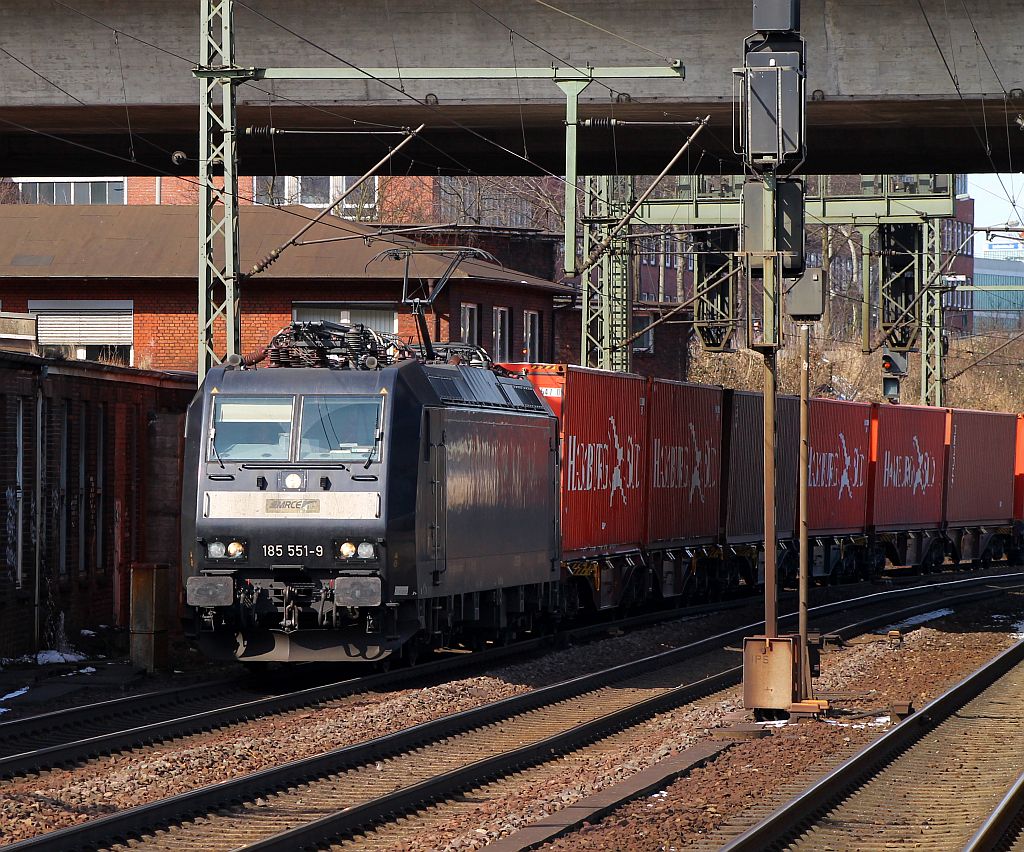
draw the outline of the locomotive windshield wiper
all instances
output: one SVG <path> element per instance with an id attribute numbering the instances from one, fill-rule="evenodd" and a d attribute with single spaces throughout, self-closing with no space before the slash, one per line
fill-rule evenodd
<path id="1" fill-rule="evenodd" d="M 382 439 L 381 416 L 382 407 L 378 411 L 376 420 L 374 441 L 370 449 L 363 470 L 368 469 L 379 446 Z"/>
<path id="2" fill-rule="evenodd" d="M 222 469 L 226 467 L 222 460 L 216 445 L 215 440 L 216 430 L 215 426 L 211 426 L 210 428 L 209 437 L 210 443 L 214 454 Z"/>

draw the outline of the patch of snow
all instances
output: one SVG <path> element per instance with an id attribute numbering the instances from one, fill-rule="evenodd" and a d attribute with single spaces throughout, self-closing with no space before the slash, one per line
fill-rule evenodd
<path id="1" fill-rule="evenodd" d="M 1024 640 L 1024 620 L 1018 621 L 1011 625 L 1011 638 L 1017 641 Z"/>
<path id="2" fill-rule="evenodd" d="M 63 674 L 62 677 L 70 677 L 79 674 L 91 674 L 96 672 L 95 668 L 89 665 L 88 667 Z"/>
<path id="3" fill-rule="evenodd" d="M 94 637 L 98 634 L 95 633 L 97 632 L 87 629 L 80 630 L 80 635 L 84 637 Z"/>
<path id="4" fill-rule="evenodd" d="M 953 614 L 954 610 L 947 608 L 941 609 L 917 615 L 885 628 L 886 631 L 891 630 L 904 630 Z"/>
<path id="5" fill-rule="evenodd" d="M 10 699 L 16 698 L 27 693 L 30 687 L 26 686 L 9 693 L 1 697 L 0 698 L 0 703 L 4 702 Z M 10 711 L 10 708 L 0 706 L 0 715 Z"/>
<path id="6" fill-rule="evenodd" d="M 35 657 L 35 662 L 40 665 L 60 663 L 75 663 L 85 661 L 86 655 L 70 651 L 51 650 L 40 651 Z M 32 661 L 31 656 L 28 661 Z"/>
<path id="7" fill-rule="evenodd" d="M 824 718 L 823 721 L 827 724 L 856 729 L 861 729 L 877 727 L 883 727 L 891 724 L 891 719 L 889 715 L 876 717 L 873 721 L 863 722 L 847 722 L 836 719 Z"/>
<path id="8" fill-rule="evenodd" d="M 0 702 L 6 701 L 20 696 L 25 694 L 29 691 L 29 687 L 26 686 L 0 697 Z"/>

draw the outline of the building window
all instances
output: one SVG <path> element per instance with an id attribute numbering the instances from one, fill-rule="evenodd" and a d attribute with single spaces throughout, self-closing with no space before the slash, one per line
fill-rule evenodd
<path id="1" fill-rule="evenodd" d="M 633 334 L 635 334 L 643 329 L 646 329 L 643 334 L 633 340 L 633 352 L 645 352 L 649 353 L 653 352 L 653 329 L 648 328 L 653 318 L 650 314 L 638 314 L 633 316 L 632 321 Z"/>
<path id="2" fill-rule="evenodd" d="M 300 204 L 312 207 L 325 207 L 337 200 L 357 182 L 361 176 L 254 176 L 253 181 L 253 198 L 256 203 L 268 205 Z M 341 213 L 352 218 L 367 218 L 376 216 L 378 184 L 377 177 L 369 179 L 344 200 L 340 206 Z"/>
<path id="3" fill-rule="evenodd" d="M 540 329 L 540 312 L 527 310 L 524 313 L 524 328 L 523 355 L 526 362 L 535 364 L 541 360 L 540 349 L 541 334 Z"/>
<path id="4" fill-rule="evenodd" d="M 359 214 L 374 214 L 376 210 L 378 201 L 378 187 L 377 178 L 373 177 L 367 180 L 344 199 L 342 206 L 344 210 Z M 340 181 L 339 195 L 350 190 L 362 176 L 344 176 L 335 180 Z"/>
<path id="5" fill-rule="evenodd" d="M 461 317 L 460 321 L 461 337 L 462 342 L 468 344 L 478 346 L 480 345 L 479 311 L 479 306 L 474 304 L 469 304 L 463 303 L 461 306 Z"/>
<path id="6" fill-rule="evenodd" d="M 286 177 L 278 176 L 254 176 L 253 196 L 255 203 L 266 205 L 282 205 L 287 203 L 286 184 Z"/>
<path id="7" fill-rule="evenodd" d="M 509 346 L 511 331 L 511 317 L 509 308 L 496 306 L 493 310 L 493 344 L 492 355 L 495 360 L 501 362 L 509 362 Z"/>
<path id="8" fill-rule="evenodd" d="M 294 321 L 312 321 L 323 320 L 348 326 L 359 324 L 378 332 L 389 334 L 397 334 L 397 310 L 377 304 L 361 304 L 357 303 L 339 304 L 318 303 L 318 304 L 297 304 L 293 304 L 292 315 Z"/>
<path id="9" fill-rule="evenodd" d="M 330 176 L 298 176 L 295 196 L 298 203 L 310 206 L 325 206 L 329 204 L 331 199 L 331 181 Z"/>
<path id="10" fill-rule="evenodd" d="M 71 178 L 43 179 L 35 178 L 15 178 L 14 182 L 18 187 L 20 204 L 93 205 L 125 205 L 124 178 L 79 179 Z"/>

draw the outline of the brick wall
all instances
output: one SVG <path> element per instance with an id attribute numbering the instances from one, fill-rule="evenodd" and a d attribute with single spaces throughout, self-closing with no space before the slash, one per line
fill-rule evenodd
<path id="1" fill-rule="evenodd" d="M 553 301 L 550 294 L 541 293 L 492 285 L 469 285 L 461 282 L 449 285 L 449 310 L 452 321 L 452 340 L 462 340 L 461 317 L 461 304 L 466 303 L 478 306 L 480 345 L 493 356 L 494 307 L 508 307 L 510 311 L 510 333 L 509 355 L 514 362 L 524 358 L 524 340 L 525 310 L 537 311 L 540 316 L 540 353 L 542 362 L 550 360 L 554 357 Z"/>
<path id="2" fill-rule="evenodd" d="M 48 279 L 46 285 L 47 299 L 133 299 L 135 366 L 144 369 L 195 371 L 198 340 L 195 285 L 191 282 L 135 283 L 77 282 Z M 398 305 L 402 290 L 397 283 L 348 282 L 342 281 L 318 283 L 271 280 L 246 282 L 242 292 L 242 346 L 245 353 L 261 350 L 274 334 L 291 321 L 294 302 L 387 302 L 399 309 L 398 334 L 409 341 L 418 340 L 415 322 L 409 309 Z M 493 329 L 491 312 L 495 304 L 511 308 L 512 334 L 509 353 L 518 358 L 523 348 L 523 310 L 537 310 L 541 316 L 541 351 L 546 359 L 551 355 L 552 295 L 531 289 L 455 281 L 439 296 L 428 316 L 428 325 L 435 340 L 460 339 L 459 321 L 461 301 L 481 305 L 481 342 L 490 353 Z M 28 300 L 39 295 L 38 283 L 0 282 L 5 310 L 26 311 Z M 221 352 L 224 348 L 223 323 L 215 331 L 215 344 Z M 450 321 L 455 325 L 450 339 Z"/>
<path id="3" fill-rule="evenodd" d="M 674 317 L 655 327 L 653 331 L 653 348 L 651 352 L 633 351 L 632 371 L 644 376 L 682 381 L 687 380 L 688 362 L 688 343 L 692 333 L 692 325 L 688 317 L 679 321 Z M 580 364 L 581 312 L 577 309 L 556 311 L 556 362 Z"/>
<path id="4" fill-rule="evenodd" d="M 418 232 L 415 236 L 418 242 L 439 246 L 465 246 L 482 249 L 492 254 L 507 268 L 514 269 L 545 280 L 558 280 L 561 276 L 561 247 L 563 238 L 557 235 L 534 232 L 521 233 L 483 228 L 460 228 Z"/>
<path id="5" fill-rule="evenodd" d="M 128 176 L 126 188 L 126 204 L 131 205 L 150 205 L 158 203 L 172 205 L 197 205 L 199 196 L 198 187 L 198 178 L 182 178 L 170 176 Z M 253 182 L 252 177 L 239 177 L 239 204 L 252 204 Z"/>

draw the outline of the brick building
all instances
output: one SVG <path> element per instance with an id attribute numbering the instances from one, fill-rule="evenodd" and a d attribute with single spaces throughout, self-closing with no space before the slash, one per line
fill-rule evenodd
<path id="1" fill-rule="evenodd" d="M 41 346 L 59 348 L 64 356 L 114 360 L 149 369 L 193 371 L 196 367 L 197 299 L 196 207 L 185 205 L 36 205 L 0 205 L 0 309 L 36 315 Z M 381 236 L 380 229 L 332 218 L 314 226 L 268 270 L 243 281 L 241 301 L 243 350 L 257 350 L 293 318 L 358 322 L 414 341 L 416 332 L 409 306 L 402 304 L 406 261 L 380 254 L 389 248 L 422 248 L 406 238 Z M 554 353 L 554 299 L 571 295 L 573 288 L 483 261 L 464 260 L 427 312 L 435 340 L 463 340 L 481 345 L 498 360 L 550 360 Z M 315 212 L 300 206 L 279 208 L 252 205 L 242 208 L 240 226 L 241 268 L 246 270 L 293 237 Z M 446 256 L 419 255 L 410 260 L 408 297 L 425 297 L 449 265 Z"/>
<path id="2" fill-rule="evenodd" d="M 560 197 L 560 183 L 549 185 L 540 179 L 485 179 L 479 184 L 454 177 L 383 176 L 367 182 L 343 201 L 340 211 L 347 218 L 367 223 L 396 222 L 421 228 L 423 222 L 478 224 L 441 224 L 411 235 L 419 242 L 439 246 L 469 245 L 491 252 L 506 268 L 522 271 L 538 279 L 559 280 L 563 264 L 561 225 L 546 199 Z M 458 314 L 470 326 L 475 321 L 479 341 L 491 352 L 495 344 L 494 322 L 507 323 L 512 357 L 526 357 L 528 348 L 546 357 L 578 362 L 580 321 L 571 290 L 561 292 L 557 315 L 528 317 L 529 306 L 515 304 L 507 317 L 493 309 L 518 298 L 517 293 L 491 293 Z M 196 179 L 140 176 L 123 178 L 15 178 L 23 204 L 84 206 L 195 205 L 199 197 Z M 633 238 L 634 327 L 638 330 L 691 294 L 694 256 L 687 253 L 686 233 L 662 234 L 657 228 Z M 285 205 L 292 201 L 319 210 L 340 197 L 357 178 L 353 176 L 243 176 L 239 178 L 239 199 L 241 207 Z M 691 331 L 688 313 L 682 313 L 633 344 L 637 371 L 670 378 L 685 379 L 686 350 Z M 166 320 L 169 327 L 189 331 L 186 304 L 195 297 L 184 291 L 185 302 L 176 302 Z M 549 336 L 549 347 L 527 347 L 528 325 Z M 80 347 L 82 357 L 96 357 L 97 353 L 125 357 L 125 342 L 117 350 Z M 170 364 L 165 354 L 156 360 L 147 360 L 146 346 L 137 343 L 131 352 L 145 364 Z M 309 303 L 292 310 L 295 317 L 316 316 L 312 303 L 319 299 L 310 294 Z M 287 317 L 287 306 L 277 305 L 272 312 L 278 318 Z M 142 303 L 131 305 L 136 314 L 154 309 Z M 12 303 L 0 305 L 5 310 L 19 309 Z M 343 221 L 333 217 L 329 221 L 337 226 Z M 362 299 L 353 289 L 351 298 Z M 254 320 L 245 314 L 244 324 Z"/>

